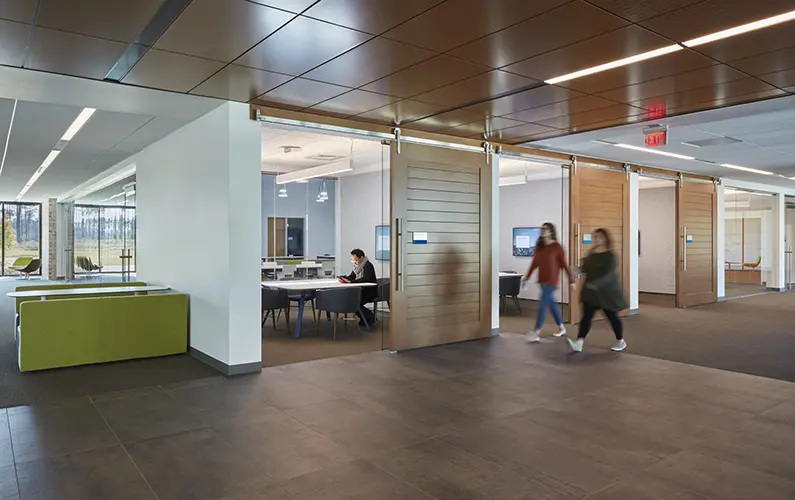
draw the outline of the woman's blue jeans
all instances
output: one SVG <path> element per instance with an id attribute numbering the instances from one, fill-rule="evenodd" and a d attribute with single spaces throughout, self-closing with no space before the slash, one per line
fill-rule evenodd
<path id="1" fill-rule="evenodd" d="M 557 325 L 563 325 L 563 319 L 559 307 L 554 296 L 557 286 L 555 285 L 540 284 L 541 291 L 539 308 L 535 327 L 536 331 L 541 329 L 545 320 L 546 310 L 549 309 Z"/>

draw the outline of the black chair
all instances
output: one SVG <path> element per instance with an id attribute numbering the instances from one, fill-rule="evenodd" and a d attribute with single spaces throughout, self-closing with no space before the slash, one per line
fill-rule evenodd
<path id="1" fill-rule="evenodd" d="M 20 273 L 25 275 L 25 279 L 30 279 L 30 275 L 35 273 L 40 270 L 41 266 L 41 259 L 34 259 L 23 268 L 19 270 Z"/>
<path id="2" fill-rule="evenodd" d="M 262 323 L 263 327 L 269 315 L 272 317 L 274 330 L 276 329 L 277 316 L 277 312 L 281 313 L 281 311 L 285 311 L 288 332 L 290 328 L 290 300 L 286 290 L 275 289 L 266 287 L 262 287 L 261 294 L 261 299 L 263 316 Z"/>
<path id="3" fill-rule="evenodd" d="M 514 276 L 504 276 L 499 278 L 499 292 L 501 304 L 501 309 L 506 313 L 507 303 L 506 299 L 511 298 L 521 314 L 521 309 L 518 297 L 521 290 L 521 284 L 522 276 L 518 275 Z"/>
<path id="4" fill-rule="evenodd" d="M 378 305 L 381 302 L 386 302 L 391 309 L 390 278 L 377 278 L 377 297 L 373 300 L 374 308 L 374 318 L 377 319 Z"/>
<path id="5" fill-rule="evenodd" d="M 312 307 L 313 319 L 315 318 L 316 305 L 315 304 L 315 297 L 316 291 L 308 291 L 304 293 L 304 297 L 305 303 L 309 303 Z M 292 302 L 300 303 L 301 297 L 301 293 L 297 294 L 289 295 L 289 301 Z"/>
<path id="6" fill-rule="evenodd" d="M 346 287 L 326 290 L 317 290 L 316 295 L 317 309 L 318 317 L 322 310 L 334 314 L 333 320 L 334 322 L 333 334 L 335 340 L 336 338 L 339 314 L 354 314 L 360 312 L 361 306 L 361 287 Z M 319 318 L 316 318 L 317 324 L 317 333 L 319 336 L 320 324 Z M 368 330 L 371 328 L 362 315 L 362 319 L 365 323 Z"/>

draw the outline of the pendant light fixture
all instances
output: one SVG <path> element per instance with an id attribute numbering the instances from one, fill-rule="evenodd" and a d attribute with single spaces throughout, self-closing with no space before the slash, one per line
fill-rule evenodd
<path id="1" fill-rule="evenodd" d="M 288 196 L 287 189 L 286 185 L 282 185 L 279 189 L 278 193 L 278 197 L 281 198 L 287 198 Z"/>
<path id="2" fill-rule="evenodd" d="M 326 182 L 325 180 L 322 180 L 320 185 L 319 187 L 319 191 L 316 202 L 321 203 L 322 203 L 328 200 L 328 193 L 327 189 Z"/>

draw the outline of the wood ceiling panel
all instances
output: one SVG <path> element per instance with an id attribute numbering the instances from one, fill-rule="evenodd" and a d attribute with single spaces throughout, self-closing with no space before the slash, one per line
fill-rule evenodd
<path id="1" fill-rule="evenodd" d="M 698 46 L 695 50 L 723 62 L 732 61 L 791 47 L 795 44 L 792 36 L 795 26 L 790 22 L 729 38 Z M 795 9 L 795 2 L 792 7 Z"/>
<path id="2" fill-rule="evenodd" d="M 192 94 L 208 96 L 243 102 L 247 102 L 272 89 L 292 79 L 294 77 L 232 64 L 220 71 L 191 92 Z"/>
<path id="3" fill-rule="evenodd" d="M 37 19 L 37 25 L 126 43 L 132 42 L 143 30 L 162 4 L 162 0 L 74 0 L 70 1 L 56 0 L 42 0 Z"/>
<path id="4" fill-rule="evenodd" d="M 758 75 L 795 68 L 795 46 L 789 48 L 734 61 L 729 64 L 734 67 L 752 75 Z"/>
<path id="5" fill-rule="evenodd" d="M 484 115 L 461 109 L 456 109 L 429 117 L 418 121 L 412 122 L 407 126 L 413 129 L 428 131 L 436 131 L 461 125 L 484 119 Z"/>
<path id="6" fill-rule="evenodd" d="M 297 78 L 259 97 L 257 101 L 266 105 L 290 109 L 301 109 L 315 105 L 349 91 L 352 89 L 321 82 L 299 78 Z"/>
<path id="7" fill-rule="evenodd" d="M 745 1 L 708 0 L 644 21 L 640 24 L 660 34 L 681 42 L 723 30 L 787 12 L 794 9 L 792 0 L 765 0 Z"/>
<path id="8" fill-rule="evenodd" d="M 577 1 L 528 20 L 504 30 L 451 51 L 452 55 L 497 68 L 556 49 L 626 26 L 627 22 L 598 8 L 581 1 Z"/>
<path id="9" fill-rule="evenodd" d="M 538 88 L 487 101 L 470 106 L 465 109 L 475 112 L 481 113 L 492 116 L 500 116 L 542 106 L 572 99 L 584 95 L 578 92 L 553 85 L 545 85 Z"/>
<path id="10" fill-rule="evenodd" d="M 583 92 L 592 94 L 656 79 L 672 75 L 691 71 L 717 64 L 713 60 L 689 50 L 680 51 L 630 65 L 559 83 L 558 85 Z"/>
<path id="11" fill-rule="evenodd" d="M 352 87 L 359 87 L 434 56 L 433 52 L 383 38 L 375 38 L 307 73 L 306 77 L 321 81 Z"/>
<path id="12" fill-rule="evenodd" d="M 573 130 L 574 128 L 589 124 L 612 120 L 621 119 L 634 116 L 645 115 L 645 111 L 636 107 L 622 104 L 606 107 L 584 112 L 550 119 L 538 122 L 538 124 L 544 125 L 552 128 Z"/>
<path id="13" fill-rule="evenodd" d="M 351 90 L 351 91 L 318 104 L 307 110 L 308 112 L 320 111 L 345 117 L 362 113 L 391 104 L 399 99 L 385 95 L 359 90 Z"/>
<path id="14" fill-rule="evenodd" d="M 293 14 L 242 0 L 193 0 L 155 44 L 156 48 L 189 55 L 226 62 L 232 61 L 292 19 Z"/>
<path id="15" fill-rule="evenodd" d="M 777 87 L 783 88 L 790 87 L 795 85 L 795 69 L 788 70 L 770 73 L 759 76 L 760 79 Z"/>
<path id="16" fill-rule="evenodd" d="M 695 4 L 704 0 L 668 0 L 664 1 L 654 0 L 590 0 L 591 3 L 633 22 L 639 22 L 651 18 Z"/>
<path id="17" fill-rule="evenodd" d="M 542 140 L 561 136 L 567 134 L 567 132 L 554 129 L 550 129 L 553 131 L 542 133 L 532 134 L 528 136 L 520 137 L 506 141 L 512 144 L 523 144 L 534 141 L 538 141 Z"/>
<path id="18" fill-rule="evenodd" d="M 641 122 L 646 120 L 646 116 L 642 114 L 640 115 L 627 116 L 595 123 L 591 123 L 572 127 L 567 133 L 578 133 L 592 130 L 596 130 L 614 127 Z"/>
<path id="19" fill-rule="evenodd" d="M 411 0 L 389 1 L 357 0 L 324 0 L 311 7 L 304 15 L 331 23 L 336 24 L 376 35 L 384 32 L 406 21 L 428 9 L 442 2 L 444 0 Z"/>
<path id="20" fill-rule="evenodd" d="M 477 76 L 416 96 L 414 100 L 451 107 L 466 104 L 485 99 L 507 92 L 528 86 L 539 82 L 527 78 L 496 70 Z"/>
<path id="21" fill-rule="evenodd" d="M 22 66 L 25 56 L 25 51 L 28 41 L 29 34 L 32 28 L 28 25 L 4 20 L 0 20 L 0 64 L 11 66 Z"/>
<path id="22" fill-rule="evenodd" d="M 685 106 L 714 102 L 737 96 L 775 90 L 772 86 L 753 78 L 745 78 L 707 87 L 699 88 L 679 93 L 639 100 L 630 104 L 644 108 L 664 104 L 666 110 L 672 110 Z"/>
<path id="23" fill-rule="evenodd" d="M 358 115 L 357 118 L 362 118 L 380 123 L 393 124 L 399 124 L 443 111 L 444 107 L 406 99 Z"/>
<path id="24" fill-rule="evenodd" d="M 150 49 L 121 82 L 123 83 L 168 90 L 179 92 L 187 92 L 205 80 L 223 67 L 223 63 L 215 61 L 153 49 Z"/>
<path id="25" fill-rule="evenodd" d="M 444 52 L 537 15 L 565 4 L 570 0 L 449 0 L 383 35 L 389 38 L 440 52 Z"/>
<path id="26" fill-rule="evenodd" d="M 477 121 L 445 129 L 438 131 L 441 133 L 465 137 L 476 136 L 480 138 L 490 135 L 499 130 L 515 127 L 526 124 L 523 122 L 500 117 L 486 117 Z"/>
<path id="27" fill-rule="evenodd" d="M 299 75 L 348 50 L 364 42 L 371 37 L 367 34 L 307 18 L 299 17 L 256 46 L 235 62 L 239 64 L 269 71 L 293 75 Z"/>
<path id="28" fill-rule="evenodd" d="M 33 23 L 37 2 L 37 0 L 3 0 L 0 4 L 0 18 L 17 22 L 31 24 Z"/>
<path id="29" fill-rule="evenodd" d="M 295 13 L 300 13 L 317 1 L 318 0 L 250 0 L 258 4 L 269 6 Z"/>
<path id="30" fill-rule="evenodd" d="M 785 91 L 778 89 L 771 90 L 747 94 L 738 95 L 730 97 L 723 97 L 691 105 L 684 105 L 670 109 L 670 113 L 681 114 L 702 111 L 720 107 L 733 105 L 786 95 Z"/>
<path id="31" fill-rule="evenodd" d="M 114 65 L 126 48 L 124 44 L 112 41 L 37 27 L 34 31 L 26 68 L 102 80 Z"/>
<path id="32" fill-rule="evenodd" d="M 373 82 L 363 88 L 367 90 L 404 98 L 408 98 L 476 75 L 490 71 L 490 68 L 467 61 L 445 55 L 437 56 Z"/>
<path id="33" fill-rule="evenodd" d="M 526 122 L 538 122 L 549 119 L 566 115 L 581 113 L 597 109 L 609 107 L 617 103 L 605 99 L 593 96 L 585 96 L 569 100 L 525 110 L 520 112 L 504 115 L 505 117 L 515 119 Z"/>
<path id="34" fill-rule="evenodd" d="M 638 26 L 629 26 L 602 35 L 507 66 L 504 70 L 539 80 L 546 80 L 595 66 L 671 45 L 670 41 Z"/>
<path id="35" fill-rule="evenodd" d="M 519 126 L 493 131 L 485 135 L 475 136 L 471 137 L 478 138 L 501 142 L 502 141 L 513 141 L 530 136 L 541 136 L 541 137 L 560 134 L 560 130 L 555 129 L 541 125 L 535 124 L 524 124 Z"/>
<path id="36" fill-rule="evenodd" d="M 601 97 L 624 103 L 655 97 L 678 93 L 702 87 L 706 87 L 739 79 L 748 78 L 744 74 L 725 65 L 716 65 L 690 72 L 682 73 L 672 76 L 649 81 L 597 94 Z"/>

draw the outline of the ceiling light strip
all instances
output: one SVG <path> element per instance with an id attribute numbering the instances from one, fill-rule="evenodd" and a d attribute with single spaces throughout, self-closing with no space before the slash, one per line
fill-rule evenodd
<path id="1" fill-rule="evenodd" d="M 721 164 L 722 167 L 736 170 L 759 174 L 764 175 L 776 175 L 772 172 L 747 167 L 730 164 Z"/>
<path id="2" fill-rule="evenodd" d="M 795 19 L 795 10 L 782 14 L 757 21 L 738 26 L 710 34 L 703 36 L 684 42 L 683 45 L 687 47 L 693 47 L 757 30 L 765 28 L 790 21 Z"/>
<path id="3" fill-rule="evenodd" d="M 638 62 L 669 54 L 683 49 L 682 45 L 675 44 L 610 62 L 571 73 L 550 79 L 544 82 L 551 85 L 593 74 L 628 65 Z"/>
<path id="4" fill-rule="evenodd" d="M 652 149 L 636 146 L 620 143 L 611 143 L 613 146 L 625 149 L 627 149 L 665 156 L 671 157 L 684 160 L 695 160 L 694 157 Z"/>
<path id="5" fill-rule="evenodd" d="M 0 175 L 2 175 L 7 155 L 9 145 L 10 141 L 10 137 L 12 130 L 15 118 L 16 110 L 17 110 L 18 100 L 14 100 L 12 111 L 3 153 L 2 158 L 0 161 Z"/>
<path id="6" fill-rule="evenodd" d="M 84 108 L 73 121 L 54 148 L 50 152 L 17 196 L 15 201 L 20 201 L 32 186 L 46 170 L 53 163 L 69 142 L 85 125 L 97 110 L 93 108 Z"/>

